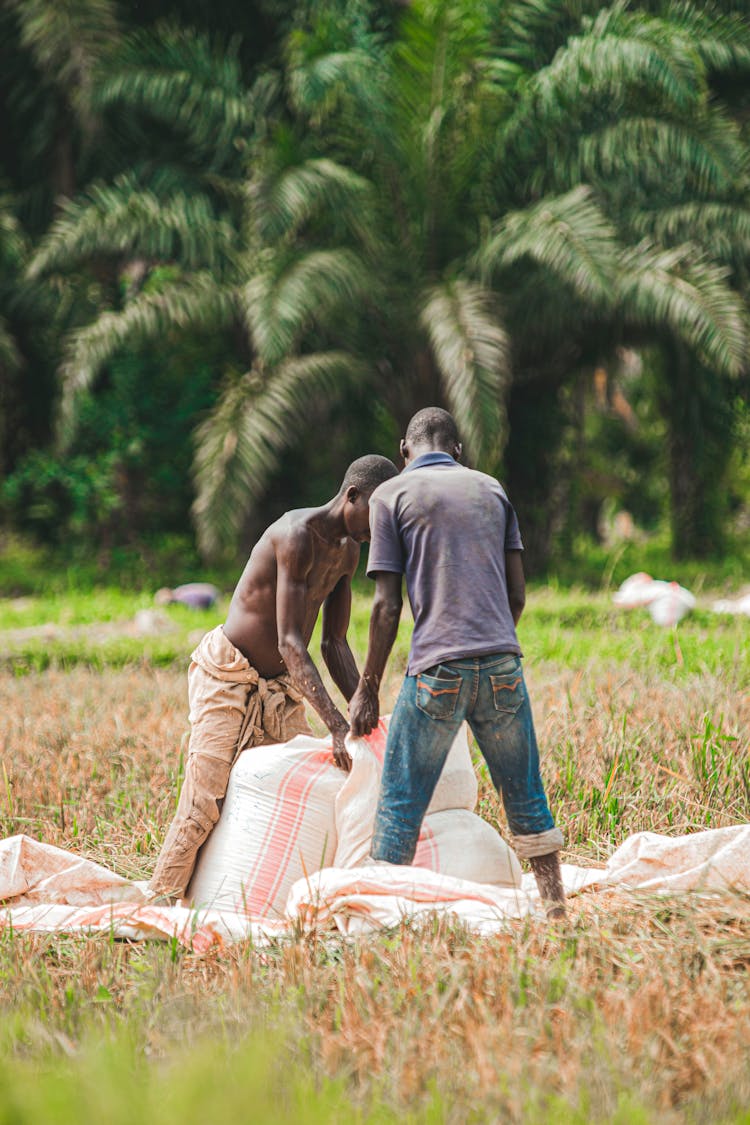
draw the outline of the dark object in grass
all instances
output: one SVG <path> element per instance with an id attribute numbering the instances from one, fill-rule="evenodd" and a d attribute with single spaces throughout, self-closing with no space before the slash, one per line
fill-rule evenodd
<path id="1" fill-rule="evenodd" d="M 196 609 L 209 609 L 215 604 L 219 596 L 219 591 L 215 586 L 209 583 L 196 582 L 181 585 L 173 589 L 165 587 L 159 589 L 155 595 L 156 604 L 162 605 L 178 603 Z"/>

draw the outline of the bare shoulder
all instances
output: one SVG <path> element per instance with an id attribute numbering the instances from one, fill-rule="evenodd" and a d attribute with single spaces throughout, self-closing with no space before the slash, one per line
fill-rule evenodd
<path id="1" fill-rule="evenodd" d="M 279 566 L 286 570 L 291 565 L 305 573 L 312 554 L 311 536 L 304 523 L 293 518 L 297 512 L 287 512 L 265 530 L 254 545 L 236 590 L 238 594 L 246 596 L 259 586 L 275 583 Z"/>
<path id="2" fill-rule="evenodd" d="M 304 572 L 312 565 L 314 558 L 314 546 L 313 533 L 308 521 L 312 509 L 296 509 L 286 513 L 270 526 L 265 534 L 272 545 L 278 562 L 296 571 Z"/>

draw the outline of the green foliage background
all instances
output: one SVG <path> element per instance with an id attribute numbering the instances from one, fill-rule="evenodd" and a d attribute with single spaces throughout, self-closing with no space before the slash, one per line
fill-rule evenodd
<path id="1" fill-rule="evenodd" d="M 105 575 L 124 551 L 175 562 L 174 581 L 210 564 L 233 567 L 259 530 L 285 508 L 323 502 L 335 492 L 347 462 L 364 452 L 394 453 L 410 412 L 433 401 L 449 407 L 459 419 L 470 463 L 501 476 L 520 514 L 531 572 L 580 575 L 581 558 L 596 559 L 620 508 L 632 514 L 641 546 L 669 543 L 673 555 L 714 560 L 741 555 L 750 523 L 747 346 L 750 29 L 740 0 L 618 0 L 610 5 L 560 0 L 419 0 L 411 4 L 342 0 L 310 4 L 132 0 L 9 0 L 0 15 L 0 336 L 0 526 L 54 550 L 56 565 L 94 564 Z M 166 538 L 183 537 L 181 563 Z"/>

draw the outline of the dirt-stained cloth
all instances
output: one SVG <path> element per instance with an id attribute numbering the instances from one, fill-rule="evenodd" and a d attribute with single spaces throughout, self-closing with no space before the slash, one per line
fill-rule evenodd
<path id="1" fill-rule="evenodd" d="M 310 734 L 302 697 L 287 675 L 264 680 L 226 636 L 219 625 L 204 637 L 192 655 L 188 678 L 191 732 L 184 780 L 176 814 L 165 839 L 149 887 L 156 894 L 183 897 L 193 871 L 199 849 L 218 820 L 232 765 L 240 753 L 253 746 L 285 742 L 299 734 Z"/>

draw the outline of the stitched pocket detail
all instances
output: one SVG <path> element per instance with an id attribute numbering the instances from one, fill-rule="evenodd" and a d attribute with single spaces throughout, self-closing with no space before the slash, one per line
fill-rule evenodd
<path id="1" fill-rule="evenodd" d="M 422 673 L 417 676 L 416 704 L 418 708 L 433 719 L 440 720 L 450 719 L 455 712 L 462 682 L 461 676 L 453 674 L 448 676 L 435 677 Z"/>
<path id="2" fill-rule="evenodd" d="M 518 669 L 508 673 L 490 675 L 495 709 L 499 712 L 515 714 L 521 707 L 525 699 L 524 683 L 522 674 Z"/>

